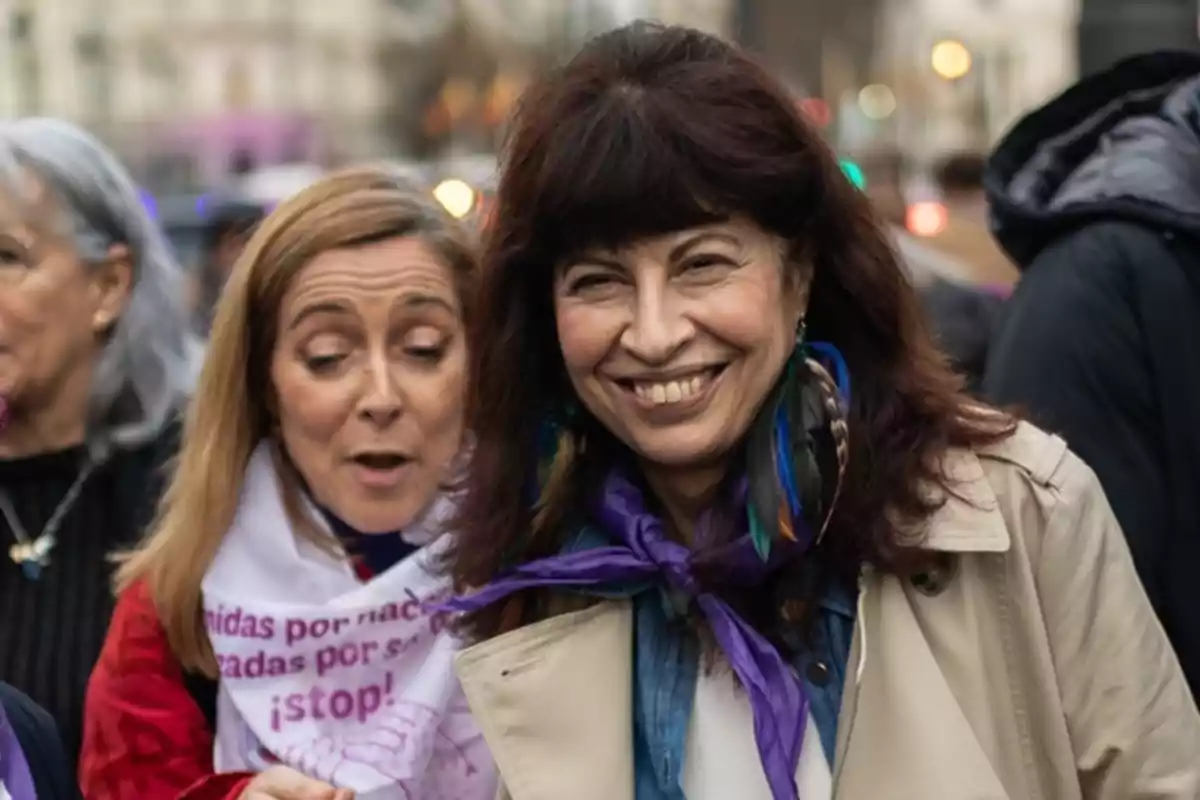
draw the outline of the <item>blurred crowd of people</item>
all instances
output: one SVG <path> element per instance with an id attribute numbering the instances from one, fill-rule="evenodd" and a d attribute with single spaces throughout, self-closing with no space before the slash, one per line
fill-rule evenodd
<path id="1" fill-rule="evenodd" d="M 1200 55 L 1141 55 L 1084 80 L 1018 123 L 993 151 L 982 175 L 995 236 L 1022 272 L 1015 289 L 939 280 L 917 292 L 877 216 L 779 83 L 732 45 L 690 29 L 639 23 L 604 34 L 528 88 L 512 124 L 486 229 L 454 219 L 426 188 L 385 165 L 334 172 L 275 206 L 226 192 L 204 204 L 199 245 L 188 268 L 122 165 L 90 134 L 62 120 L 24 119 L 0 123 L 0 527 L 9 557 L 0 568 L 0 797 L 171 800 L 559 797 L 629 800 L 931 798 L 1200 799 L 1200 493 Z"/>

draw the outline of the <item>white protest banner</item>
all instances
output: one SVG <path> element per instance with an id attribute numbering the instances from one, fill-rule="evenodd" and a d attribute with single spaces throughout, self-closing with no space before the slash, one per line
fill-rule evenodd
<path id="1" fill-rule="evenodd" d="M 357 792 L 357 800 L 493 800 L 497 784 L 496 771 L 455 676 L 453 660 L 459 643 L 446 628 L 447 616 L 428 610 L 449 597 L 448 583 L 432 567 L 447 542 L 439 534 L 453 504 L 439 499 L 403 536 L 422 548 L 364 584 L 357 579 L 344 558 L 294 535 L 282 505 L 268 446 L 257 448 L 247 469 L 237 515 L 203 581 L 205 624 L 220 670 L 214 755 L 216 771 L 260 771 L 277 762 L 310 776 Z"/>
<path id="2" fill-rule="evenodd" d="M 233 720 L 240 732 L 218 748 L 218 770 L 262 769 L 278 761 L 310 776 L 363 793 L 387 789 L 380 797 L 410 797 L 428 800 L 491 800 L 496 780 L 486 747 L 472 719 L 453 673 L 454 639 L 445 629 L 445 614 L 428 612 L 425 606 L 446 600 L 450 594 L 431 579 L 423 586 L 410 579 L 401 599 L 351 607 L 309 609 L 240 602 L 208 593 L 205 600 L 206 625 L 221 669 L 221 728 Z"/>

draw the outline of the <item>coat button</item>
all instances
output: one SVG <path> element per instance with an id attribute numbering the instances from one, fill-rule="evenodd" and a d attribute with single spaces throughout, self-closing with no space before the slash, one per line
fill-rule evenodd
<path id="1" fill-rule="evenodd" d="M 945 591 L 957 572 L 957 561 L 948 556 L 938 559 L 937 563 L 927 570 L 912 576 L 911 583 L 920 593 L 930 597 L 936 597 Z"/>
<path id="2" fill-rule="evenodd" d="M 932 595 L 937 593 L 936 577 L 932 574 L 927 572 L 923 572 L 913 575 L 911 581 L 914 587 L 926 595 Z"/>
<path id="3" fill-rule="evenodd" d="M 813 661 L 806 667 L 806 676 L 809 682 L 818 687 L 823 687 L 827 685 L 830 679 L 830 672 L 829 668 L 825 663 L 818 661 Z"/>

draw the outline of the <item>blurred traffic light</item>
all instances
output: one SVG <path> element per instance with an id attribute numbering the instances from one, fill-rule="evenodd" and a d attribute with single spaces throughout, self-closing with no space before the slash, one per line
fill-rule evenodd
<path id="1" fill-rule="evenodd" d="M 858 189 L 863 190 L 866 188 L 866 177 L 864 172 L 860 165 L 855 162 L 848 159 L 842 159 L 839 163 L 842 170 L 849 181 Z"/>

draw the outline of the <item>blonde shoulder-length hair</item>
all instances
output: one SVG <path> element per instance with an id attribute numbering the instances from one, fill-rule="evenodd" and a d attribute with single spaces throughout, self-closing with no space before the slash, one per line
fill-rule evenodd
<path id="1" fill-rule="evenodd" d="M 201 583 L 236 512 L 244 472 L 255 446 L 270 435 L 273 424 L 269 363 L 275 344 L 279 311 L 286 290 L 297 273 L 321 252 L 404 236 L 419 237 L 453 273 L 464 317 L 468 315 L 478 259 L 470 236 L 424 191 L 388 167 L 352 169 L 332 174 L 284 202 L 264 220 L 240 258 L 219 301 L 197 391 L 189 405 L 175 469 L 150 533 L 137 549 L 120 556 L 114 585 L 118 594 L 143 581 L 175 655 L 185 669 L 216 676 L 216 664 L 204 626 Z M 305 518 L 298 479 L 283 469 L 283 503 L 301 535 L 319 537 L 314 521 Z"/>

